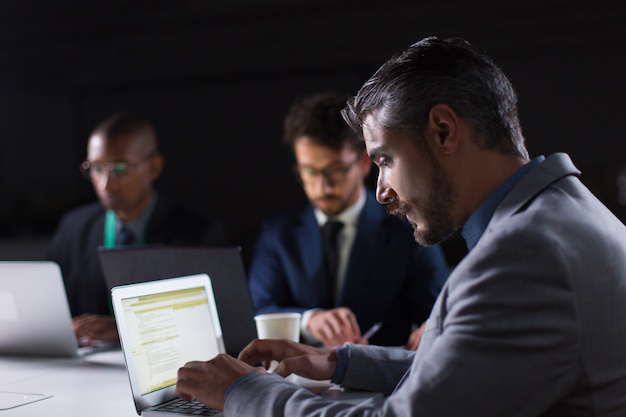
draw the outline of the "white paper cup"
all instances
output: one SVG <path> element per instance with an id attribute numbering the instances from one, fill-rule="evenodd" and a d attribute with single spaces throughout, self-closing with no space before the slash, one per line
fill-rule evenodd
<path id="1" fill-rule="evenodd" d="M 300 335 L 300 325 L 301 313 L 271 313 L 269 314 L 262 314 L 254 317 L 256 324 L 258 338 L 263 339 L 288 339 L 299 343 Z"/>
<path id="2" fill-rule="evenodd" d="M 255 316 L 254 318 L 256 323 L 257 333 L 259 339 L 288 339 L 299 343 L 300 336 L 300 327 L 301 313 L 269 313 Z M 273 360 L 270 364 L 268 371 L 273 373 L 279 363 Z M 285 378 L 292 382 L 296 383 L 297 375 L 293 374 Z"/>

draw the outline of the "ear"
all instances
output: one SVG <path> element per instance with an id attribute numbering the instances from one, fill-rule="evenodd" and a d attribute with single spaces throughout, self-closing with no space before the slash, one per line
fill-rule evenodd
<path id="1" fill-rule="evenodd" d="M 447 155 L 454 153 L 457 149 L 459 144 L 459 120 L 455 111 L 449 106 L 445 104 L 436 104 L 430 109 L 429 114 L 428 127 L 431 132 L 434 139 L 434 148 L 439 149 Z"/>
<path id="2" fill-rule="evenodd" d="M 155 181 L 160 175 L 163 169 L 164 165 L 164 158 L 162 154 L 158 153 L 151 158 L 149 162 L 150 164 L 150 173 L 152 181 Z"/>

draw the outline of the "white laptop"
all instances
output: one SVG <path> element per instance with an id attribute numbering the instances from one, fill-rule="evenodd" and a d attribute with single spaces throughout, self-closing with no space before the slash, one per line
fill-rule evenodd
<path id="1" fill-rule="evenodd" d="M 177 397 L 175 392 L 178 369 L 188 362 L 196 360 L 209 360 L 218 354 L 225 352 L 223 337 L 210 278 L 206 273 L 187 276 L 119 286 L 112 289 L 113 306 L 136 409 L 141 416 L 208 415 L 222 416 L 223 412 L 209 409 L 196 401 L 185 401 Z M 326 382 L 308 380 L 298 377 L 297 384 L 320 394 L 322 398 L 362 405 L 372 404 L 377 399 L 382 398 L 381 394 L 356 391 L 346 391 L 327 388 L 336 386 Z M 185 406 L 186 411 L 178 409 Z"/>
<path id="2" fill-rule="evenodd" d="M 188 276 L 120 286 L 112 288 L 113 307 L 137 413 L 143 416 L 188 415 L 224 415 L 216 410 L 209 409 L 194 401 L 188 402 L 177 398 L 175 392 L 178 369 L 188 362 L 194 360 L 208 360 L 225 351 L 222 333 L 210 279 L 206 273 Z M 188 413 L 178 408 L 182 406 L 188 408 Z"/>
<path id="3" fill-rule="evenodd" d="M 71 316 L 60 268 L 56 263 L 39 261 L 29 262 L 19 262 L 1 261 L 0 266 L 0 353 L 16 355 L 59 356 L 76 357 L 102 350 L 105 346 L 93 347 L 80 347 L 73 329 Z"/>

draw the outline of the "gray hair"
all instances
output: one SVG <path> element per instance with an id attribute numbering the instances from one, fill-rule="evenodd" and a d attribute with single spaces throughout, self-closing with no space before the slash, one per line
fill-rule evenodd
<path id="1" fill-rule="evenodd" d="M 517 96 L 509 80 L 490 58 L 474 49 L 468 42 L 458 38 L 442 40 L 430 36 L 412 45 L 383 64 L 348 103 L 342 114 L 347 123 L 356 131 L 361 132 L 364 118 L 376 110 L 381 129 L 400 129 L 418 141 L 423 135 L 431 108 L 437 104 L 447 104 L 460 116 L 470 121 L 478 133 L 476 140 L 481 149 L 495 149 L 507 154 L 528 157 L 518 117 Z"/>

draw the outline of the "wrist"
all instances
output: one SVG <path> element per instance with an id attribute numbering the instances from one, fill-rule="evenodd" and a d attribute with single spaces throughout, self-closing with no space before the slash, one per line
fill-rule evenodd
<path id="1" fill-rule="evenodd" d="M 339 347 L 333 350 L 332 354 L 334 355 L 334 360 L 336 363 L 335 373 L 331 379 L 331 382 L 337 384 L 341 384 L 345 375 L 346 370 L 350 352 L 350 344 L 346 343 L 341 347 Z M 331 362 L 333 359 L 333 357 L 331 356 Z"/>
<path id="2" fill-rule="evenodd" d="M 310 344 L 321 343 L 312 333 L 309 328 L 310 318 L 315 314 L 319 312 L 324 311 L 323 309 L 316 308 L 307 310 L 302 313 L 301 322 L 301 340 L 307 343 Z"/>

